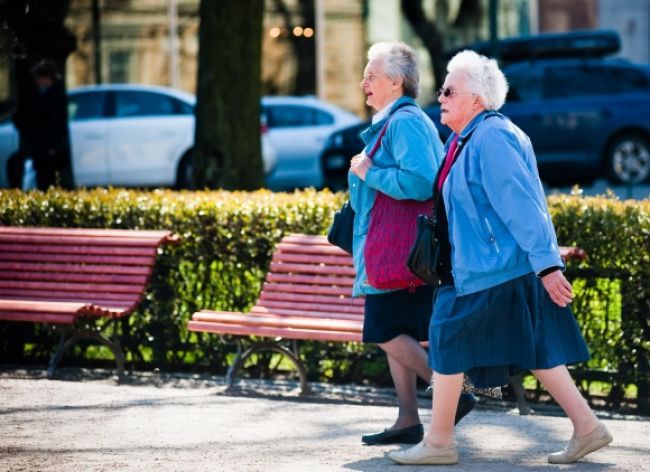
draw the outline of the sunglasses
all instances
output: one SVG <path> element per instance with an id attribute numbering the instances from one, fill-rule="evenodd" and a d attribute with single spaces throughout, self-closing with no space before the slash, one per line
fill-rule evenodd
<path id="1" fill-rule="evenodd" d="M 453 88 L 449 87 L 441 87 L 437 92 L 437 96 L 439 97 L 443 96 L 446 98 L 448 98 L 452 96 L 457 93 Z"/>

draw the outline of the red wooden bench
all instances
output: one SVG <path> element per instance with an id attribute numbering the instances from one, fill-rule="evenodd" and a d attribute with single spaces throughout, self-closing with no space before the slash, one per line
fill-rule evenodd
<path id="1" fill-rule="evenodd" d="M 178 242 L 178 238 L 167 231 L 112 230 L 103 229 L 10 227 L 0 227 L 0 320 L 23 322 L 38 322 L 54 324 L 61 332 L 60 341 L 50 360 L 48 375 L 52 377 L 65 351 L 81 339 L 92 339 L 106 345 L 114 354 L 120 381 L 124 375 L 124 358 L 117 335 L 111 340 L 100 333 L 116 320 L 133 313 L 145 293 L 160 245 Z"/>
<path id="2" fill-rule="evenodd" d="M 278 244 L 257 303 L 248 313 L 206 310 L 194 313 L 188 327 L 191 331 L 233 335 L 237 335 L 238 351 L 227 373 L 227 386 L 232 387 L 238 371 L 253 354 L 263 351 L 274 351 L 291 359 L 297 368 L 302 392 L 308 392 L 306 368 L 300 357 L 296 344 L 288 347 L 281 343 L 282 339 L 352 342 L 361 342 L 364 310 L 364 299 L 352 299 L 351 294 L 355 274 L 351 256 L 328 242 L 325 236 L 293 234 L 285 237 Z M 584 259 L 584 251 L 578 248 L 561 248 L 562 255 L 567 259 Z M 259 337 L 264 339 L 245 339 L 251 336 Z M 243 348 L 242 342 L 246 342 L 247 348 Z M 523 402 L 523 386 L 520 393 Z"/>

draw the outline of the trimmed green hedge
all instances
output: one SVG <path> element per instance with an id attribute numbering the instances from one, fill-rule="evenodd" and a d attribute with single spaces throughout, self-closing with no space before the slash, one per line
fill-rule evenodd
<path id="1" fill-rule="evenodd" d="M 184 326 L 192 313 L 201 308 L 245 310 L 255 302 L 275 244 L 288 232 L 325 234 L 334 210 L 339 208 L 346 195 L 308 190 L 291 194 L 267 192 L 188 192 L 98 189 L 72 192 L 51 189 L 48 193 L 0 190 L 0 225 L 156 229 L 170 229 L 183 237 L 181 245 L 164 249 L 159 258 L 151 287 L 139 311 L 119 325 L 128 363 L 139 368 L 184 369 L 208 369 L 223 374 L 235 347 L 218 336 L 189 333 Z M 650 354 L 650 330 L 647 316 L 650 306 L 650 201 L 620 201 L 613 197 L 585 197 L 566 195 L 549 197 L 549 203 L 561 244 L 582 246 L 589 255 L 588 261 L 570 270 L 578 296 L 573 307 L 594 355 L 589 368 L 624 374 L 625 382 L 639 385 L 639 399 L 647 390 Z M 306 343 L 304 353 L 312 375 L 321 379 L 388 384 L 390 379 L 382 357 L 373 347 L 336 343 Z M 30 326 L 18 337 L 13 323 L 1 323 L 0 356 L 19 362 L 45 362 L 55 342 L 51 329 Z M 99 348 L 75 349 L 72 359 L 111 357 Z"/>

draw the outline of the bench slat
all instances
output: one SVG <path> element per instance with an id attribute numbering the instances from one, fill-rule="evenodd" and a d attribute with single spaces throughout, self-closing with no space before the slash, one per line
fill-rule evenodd
<path id="1" fill-rule="evenodd" d="M 344 256 L 348 254 L 338 247 L 331 245 L 310 245 L 290 244 L 281 242 L 277 247 L 277 250 L 281 252 L 303 254 Z"/>
<path id="2" fill-rule="evenodd" d="M 64 254 L 71 255 L 100 255 L 104 256 L 108 255 L 117 256 L 135 256 L 154 257 L 157 253 L 156 248 L 128 247 L 109 246 L 105 247 L 97 246 L 68 246 L 46 245 L 34 245 L 14 244 L 0 243 L 0 252 L 13 253 L 42 254 L 51 254 L 60 255 Z"/>
<path id="3" fill-rule="evenodd" d="M 151 268 L 146 266 L 101 265 L 62 263 L 57 264 L 29 262 L 0 262 L 0 276 L 2 271 L 14 271 L 18 270 L 47 272 L 58 273 L 86 273 L 109 274 L 135 275 L 139 275 L 147 277 L 151 275 Z"/>
<path id="4" fill-rule="evenodd" d="M 8 321 L 29 322 L 35 322 L 59 324 L 70 324 L 74 323 L 76 314 L 59 314 L 44 312 L 0 312 L 0 320 Z"/>
<path id="5" fill-rule="evenodd" d="M 206 322 L 190 321 L 187 328 L 192 331 L 239 335 L 248 336 L 253 335 L 273 338 L 280 337 L 290 339 L 317 340 L 321 341 L 360 342 L 362 337 L 361 333 L 356 333 L 328 331 L 288 329 L 248 326 L 245 327 L 215 322 Z"/>
<path id="6" fill-rule="evenodd" d="M 89 304 L 77 302 L 47 302 L 32 300 L 12 300 L 0 299 L 0 311 L 35 311 L 56 313 L 63 312 L 74 313 L 86 307 Z"/>
<path id="7" fill-rule="evenodd" d="M 266 282 L 283 283 L 291 283 L 304 284 L 323 285 L 330 286 L 335 285 L 349 287 L 353 287 L 354 279 L 350 277 L 336 277 L 318 276 L 289 274 L 283 274 L 269 273 L 266 278 Z M 349 288 L 348 291 L 352 292 Z"/>
<path id="8" fill-rule="evenodd" d="M 287 309 L 305 312 L 310 311 L 314 309 L 314 303 L 304 303 L 288 301 L 279 301 L 266 299 L 260 302 L 254 307 L 265 308 L 270 310 L 281 309 Z M 337 312 L 344 313 L 362 315 L 364 314 L 364 308 L 363 304 L 357 304 L 347 303 L 349 304 L 342 305 L 338 304 L 332 307 L 332 310 L 336 310 Z M 326 304 L 320 304 L 319 308 L 325 305 Z"/>
<path id="9" fill-rule="evenodd" d="M 192 319 L 196 321 L 214 321 L 244 326 L 307 329 L 316 330 L 362 332 L 363 324 L 361 320 L 352 320 L 322 319 L 288 315 L 278 315 L 257 313 L 255 314 L 246 314 L 235 312 L 216 312 L 205 310 L 193 314 Z"/>
<path id="10" fill-rule="evenodd" d="M 88 292 L 84 293 L 74 292 L 54 292 L 51 290 L 32 290 L 21 288 L 5 288 L 0 285 L 0 297 L 14 299 L 41 300 L 66 301 L 76 301 L 90 303 L 96 303 L 101 305 L 105 302 L 110 301 L 113 306 L 128 305 L 135 303 L 140 300 L 142 294 Z"/>
<path id="11" fill-rule="evenodd" d="M 255 306 L 249 311 L 252 313 L 265 314 L 275 316 L 293 316 L 309 318 L 318 318 L 343 320 L 362 321 L 363 319 L 363 313 L 344 313 L 337 310 L 327 311 L 327 307 L 322 306 L 318 307 L 317 311 L 314 311 L 313 306 L 311 311 L 306 311 L 298 309 L 272 308 L 261 306 Z"/>
<path id="12" fill-rule="evenodd" d="M 157 247 L 159 243 L 157 239 L 148 238 L 126 237 L 120 237 L 100 236 L 92 237 L 80 235 L 68 236 L 63 237 L 59 235 L 8 234 L 4 234 L 0 233 L 0 243 L 4 243 L 28 245 L 37 245 L 70 246 L 84 245 L 85 246 L 98 246 L 107 247 L 111 246 L 126 247 L 135 247 L 148 248 Z"/>
<path id="13" fill-rule="evenodd" d="M 333 266 L 323 266 L 315 264 L 295 264 L 275 263 L 271 263 L 270 268 L 271 271 L 277 273 L 295 273 L 312 274 L 335 275 L 354 277 L 355 273 L 353 267 Z"/>
<path id="14" fill-rule="evenodd" d="M 267 292 L 298 293 L 325 295 L 330 295 L 351 296 L 351 291 L 350 287 L 330 286 L 322 286 L 306 284 L 297 284 L 277 283 L 267 282 L 263 284 L 263 290 Z"/>
<path id="15" fill-rule="evenodd" d="M 82 255 L 75 255 L 74 262 L 80 264 L 101 264 L 114 265 L 143 266 L 152 267 L 155 262 L 155 257 L 123 256 Z M 69 255 L 50 254 L 18 253 L 11 254 L 0 251 L 0 261 L 13 262 L 29 262 L 68 263 L 72 262 Z"/>
<path id="16" fill-rule="evenodd" d="M 121 238 L 126 237 L 132 238 L 135 237 L 146 239 L 157 239 L 160 243 L 169 241 L 178 242 L 178 238 L 165 230 L 143 230 L 121 229 L 104 229 L 82 228 L 38 227 L 0 226 L 0 234 L 12 234 L 16 235 L 21 234 L 49 235 L 66 236 L 78 236 L 78 235 Z"/>
<path id="17" fill-rule="evenodd" d="M 322 304 L 326 303 L 346 305 L 352 304 L 364 306 L 364 301 L 359 299 L 353 299 L 350 297 L 330 296 L 318 295 L 311 295 L 291 293 L 271 292 L 261 291 L 259 300 L 261 301 L 271 300 L 289 302 L 297 302 L 315 304 Z"/>
<path id="18" fill-rule="evenodd" d="M 49 273 L 41 271 L 2 271 L 0 274 L 0 285 L 3 285 L 2 280 L 21 280 L 37 282 L 37 281 L 78 282 L 83 282 L 84 284 L 98 284 L 102 283 L 115 284 L 131 284 L 143 290 L 148 278 L 145 276 L 141 276 L 102 274 L 64 273 Z"/>
<path id="19" fill-rule="evenodd" d="M 352 259 L 349 255 L 343 256 L 319 256 L 315 262 L 313 255 L 309 255 L 290 253 L 281 253 L 275 252 L 272 257 L 272 262 L 294 263 L 321 264 L 337 266 L 343 266 L 350 267 L 354 265 Z"/>
<path id="20" fill-rule="evenodd" d="M 143 286 L 134 286 L 130 284 L 109 284 L 81 283 L 47 282 L 43 281 L 41 282 L 19 281 L 19 282 L 4 280 L 0 280 L 0 287 L 7 288 L 44 290 L 74 292 L 95 292 L 118 293 L 141 293 Z"/>
<path id="21" fill-rule="evenodd" d="M 299 234 L 295 233 L 293 234 L 287 235 L 282 239 L 281 243 L 289 243 L 303 245 L 320 245 L 331 246 L 326 237 L 321 235 L 315 235 Z"/>

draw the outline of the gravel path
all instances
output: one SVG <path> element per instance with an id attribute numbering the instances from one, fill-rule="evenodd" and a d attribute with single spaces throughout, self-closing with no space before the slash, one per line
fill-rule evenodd
<path id="1" fill-rule="evenodd" d="M 62 380 L 46 380 L 42 371 L 0 370 L 0 471 L 247 471 L 399 471 L 424 470 L 428 468 L 393 465 L 383 454 L 397 446 L 370 447 L 361 445 L 359 437 L 364 433 L 377 431 L 390 424 L 395 413 L 394 398 L 385 391 L 357 388 L 324 388 L 308 398 L 298 397 L 291 384 L 247 382 L 239 393 L 225 393 L 222 379 L 208 377 L 134 374 L 125 385 L 78 370 L 65 371 Z M 557 467 L 546 463 L 546 453 L 561 449 L 572 433 L 567 418 L 555 416 L 522 416 L 479 405 L 459 426 L 457 434 L 461 463 L 457 466 L 439 467 L 434 470 L 475 471 L 532 471 L 536 470 L 631 471 L 650 470 L 650 421 L 637 418 L 605 419 L 616 440 L 611 446 L 590 456 L 578 465 Z M 430 419 L 425 400 L 421 400 L 423 421 Z"/>

